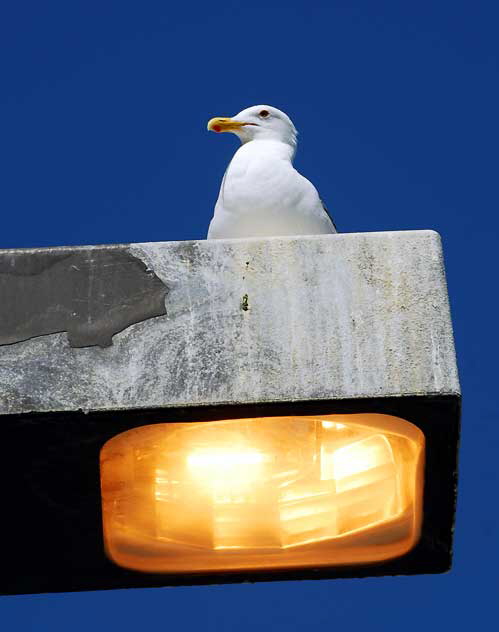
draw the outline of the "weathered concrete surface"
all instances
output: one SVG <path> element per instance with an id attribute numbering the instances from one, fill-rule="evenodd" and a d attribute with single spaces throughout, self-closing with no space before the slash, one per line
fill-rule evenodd
<path id="1" fill-rule="evenodd" d="M 118 248 L 143 262 L 169 290 L 166 299 L 167 314 L 132 324 L 112 337 L 112 346 L 71 348 L 66 333 L 44 335 L 21 342 L 0 346 L 0 414 L 36 411 L 97 410 L 225 403 L 240 403 L 431 394 L 459 394 L 459 387 L 439 235 L 430 231 L 330 235 L 317 237 L 155 243 L 93 248 L 99 252 Z M 30 259 L 29 251 L 0 251 L 0 263 L 15 254 Z M 45 302 L 30 308 L 51 309 Z"/>

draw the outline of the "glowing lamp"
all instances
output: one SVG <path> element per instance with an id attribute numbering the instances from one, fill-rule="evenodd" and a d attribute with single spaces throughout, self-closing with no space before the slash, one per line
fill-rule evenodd
<path id="1" fill-rule="evenodd" d="M 110 439 L 101 450 L 101 478 L 105 542 L 108 556 L 121 566 L 142 571 L 176 573 L 328 566 L 377 562 L 402 555 L 412 548 L 419 537 L 422 517 L 424 433 L 407 421 L 388 415 L 360 414 L 240 419 L 195 423 L 158 424 L 135 428 Z"/>

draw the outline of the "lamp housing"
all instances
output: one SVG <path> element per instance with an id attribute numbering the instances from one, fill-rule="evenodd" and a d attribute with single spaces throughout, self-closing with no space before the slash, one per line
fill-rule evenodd
<path id="1" fill-rule="evenodd" d="M 459 430 L 460 394 L 440 239 L 432 230 L 259 239 L 176 242 L 0 251 L 0 419 L 5 449 L 0 468 L 7 517 L 0 526 L 2 540 L 9 543 L 2 562 L 0 592 L 8 594 L 206 583 L 446 572 L 451 566 Z"/>

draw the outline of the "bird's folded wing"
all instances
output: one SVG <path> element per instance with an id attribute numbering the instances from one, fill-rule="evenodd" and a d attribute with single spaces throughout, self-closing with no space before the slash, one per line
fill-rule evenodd
<path id="1" fill-rule="evenodd" d="M 322 199 L 320 201 L 324 210 L 326 214 L 329 218 L 334 228 L 335 232 L 339 232 L 335 223 L 329 212 Z"/>

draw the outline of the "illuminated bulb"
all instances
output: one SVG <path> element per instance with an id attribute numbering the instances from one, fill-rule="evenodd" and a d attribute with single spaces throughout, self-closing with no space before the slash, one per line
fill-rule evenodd
<path id="1" fill-rule="evenodd" d="M 318 566 L 378 561 L 404 554 L 417 542 L 421 522 L 424 437 L 414 425 L 395 417 L 367 414 L 321 418 L 283 417 L 191 423 L 160 424 L 134 429 L 111 439 L 100 452 L 104 530 L 107 554 L 119 565 L 145 571 L 182 572 Z"/>
<path id="2" fill-rule="evenodd" d="M 334 428 L 338 430 L 345 429 L 347 425 L 338 422 L 326 421 L 322 421 L 321 423 L 323 428 L 325 429 L 329 429 Z"/>
<path id="3" fill-rule="evenodd" d="M 220 473 L 238 469 L 245 466 L 259 464 L 263 461 L 263 456 L 260 452 L 252 451 L 243 452 L 237 451 L 231 451 L 229 448 L 224 451 L 217 451 L 211 450 L 204 452 L 196 452 L 188 456 L 187 460 L 188 464 L 192 469 L 201 468 L 206 468 L 209 473 Z"/>
<path id="4" fill-rule="evenodd" d="M 223 450 L 213 450 L 197 451 L 188 455 L 187 464 L 191 474 L 197 486 L 208 489 L 213 495 L 213 501 L 217 503 L 244 502 L 244 500 L 252 491 L 262 475 L 262 465 L 264 458 L 260 452 L 248 450 L 244 451 L 227 448 Z"/>

